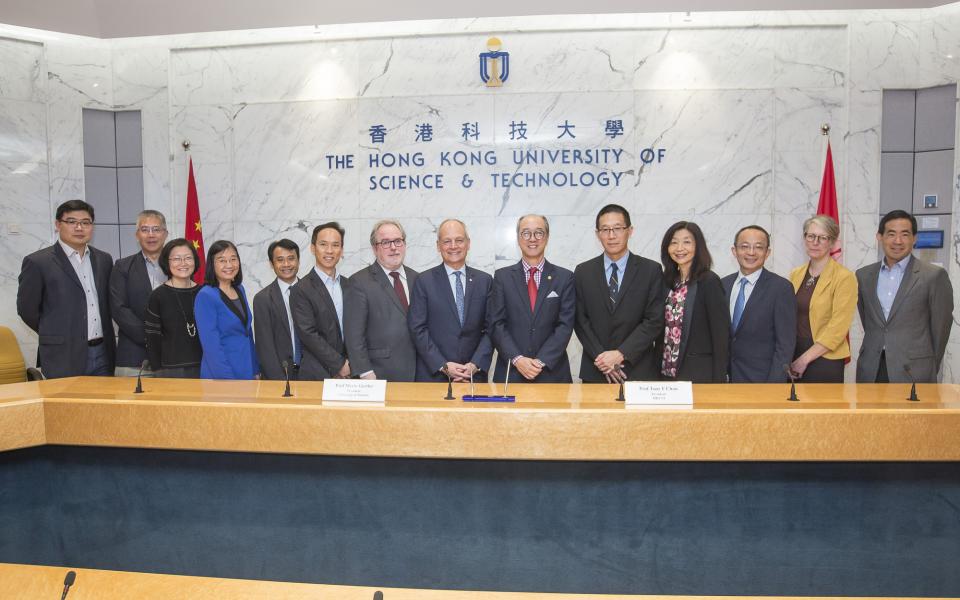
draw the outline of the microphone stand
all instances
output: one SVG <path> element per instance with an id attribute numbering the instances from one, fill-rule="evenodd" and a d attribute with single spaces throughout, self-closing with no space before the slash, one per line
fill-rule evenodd
<path id="1" fill-rule="evenodd" d="M 791 382 L 790 394 L 787 400 L 790 401 L 799 401 L 799 398 L 796 393 L 795 381 L 796 379 L 789 365 L 784 365 L 785 371 L 789 378 Z"/>
<path id="2" fill-rule="evenodd" d="M 448 386 L 446 396 L 442 399 L 447 400 L 454 400 L 457 398 L 453 395 L 452 386 L 452 378 L 445 364 L 442 371 L 448 378 Z"/>
<path id="3" fill-rule="evenodd" d="M 292 397 L 289 375 L 289 365 L 287 361 L 283 361 L 282 366 L 285 376 L 285 389 L 282 397 Z"/>
<path id="4" fill-rule="evenodd" d="M 620 402 L 625 402 L 624 387 L 625 377 L 626 377 L 622 370 L 622 364 L 618 369 L 619 387 L 618 397 L 614 400 Z"/>
<path id="5" fill-rule="evenodd" d="M 906 399 L 909 401 L 919 401 L 916 391 L 916 383 L 914 379 L 912 374 L 912 370 L 908 362 L 903 365 L 904 370 L 910 378 L 911 382 L 911 388 L 909 397 Z"/>
<path id="6" fill-rule="evenodd" d="M 136 387 L 133 394 L 142 394 L 144 391 L 142 387 L 142 382 L 141 378 L 142 372 L 149 364 L 149 360 L 144 360 L 142 363 L 138 372 L 137 381 Z"/>

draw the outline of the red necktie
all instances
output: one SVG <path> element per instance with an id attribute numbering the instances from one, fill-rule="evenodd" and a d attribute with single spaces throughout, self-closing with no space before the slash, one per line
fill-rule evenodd
<path id="1" fill-rule="evenodd" d="M 535 308 L 538 287 L 536 283 L 535 276 L 538 270 L 536 266 L 529 269 L 528 292 L 531 310 L 533 312 Z"/>
<path id="2" fill-rule="evenodd" d="M 404 289 L 404 288 L 400 280 L 400 273 L 393 271 L 389 273 L 393 279 L 394 289 L 402 306 L 405 311 L 408 309 L 408 303 Z"/>

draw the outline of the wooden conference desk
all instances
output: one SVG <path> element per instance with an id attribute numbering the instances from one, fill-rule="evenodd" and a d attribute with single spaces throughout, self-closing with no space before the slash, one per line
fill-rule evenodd
<path id="1" fill-rule="evenodd" d="M 447 385 L 388 383 L 386 406 L 362 407 L 322 406 L 320 382 L 293 382 L 294 398 L 282 398 L 283 382 L 176 380 L 144 379 L 144 394 L 133 394 L 132 379 L 84 377 L 0 386 L 0 451 L 46 444 L 166 449 L 423 458 L 640 461 L 960 461 L 960 385 L 918 385 L 919 402 L 906 401 L 909 385 L 798 385 L 799 402 L 788 402 L 786 385 L 695 385 L 693 410 L 632 410 L 615 401 L 615 385 L 514 385 L 510 391 L 518 396 L 516 404 L 484 404 L 442 400 Z M 454 395 L 459 398 L 469 386 L 454 385 Z M 477 386 L 494 392 L 493 385 Z"/>
<path id="2" fill-rule="evenodd" d="M 283 382 L 232 382 L 144 379 L 145 394 L 133 394 L 133 379 L 76 378 L 0 386 L 0 562 L 224 578 L 188 580 L 199 590 L 235 590 L 246 579 L 344 585 L 357 596 L 328 594 L 333 588 L 253 582 L 248 588 L 294 594 L 319 588 L 321 597 L 362 598 L 378 585 L 392 598 L 457 599 L 475 596 L 472 592 L 421 594 L 415 590 L 503 590 L 508 598 L 539 598 L 511 592 L 702 595 L 960 597 L 960 519 L 960 386 L 919 385 L 920 402 L 907 402 L 907 385 L 800 385 L 798 403 L 786 402 L 787 385 L 695 385 L 693 410 L 629 410 L 614 400 L 614 385 L 515 385 L 516 405 L 469 404 L 442 400 L 446 385 L 389 384 L 385 407 L 323 406 L 320 383 L 293 383 L 295 398 L 282 399 Z M 0 564 L 0 598 L 7 580 L 62 583 L 63 567 L 48 571 Z M 169 589 L 171 580 L 138 573 L 83 573 L 84 580 Z M 468 386 L 455 385 L 458 398 Z"/>

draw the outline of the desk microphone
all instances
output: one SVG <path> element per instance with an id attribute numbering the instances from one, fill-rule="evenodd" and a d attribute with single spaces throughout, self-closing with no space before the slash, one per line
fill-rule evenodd
<path id="1" fill-rule="evenodd" d="M 909 401 L 919 401 L 916 391 L 916 384 L 914 378 L 912 374 L 912 370 L 909 363 L 904 363 L 903 368 L 906 373 L 910 379 L 912 384 L 910 392 L 910 396 L 906 399 Z"/>
<path id="2" fill-rule="evenodd" d="M 799 401 L 799 397 L 797 396 L 796 391 L 795 382 L 796 378 L 789 364 L 785 364 L 783 367 L 791 382 L 790 395 L 787 399 L 789 401 Z"/>
<path id="3" fill-rule="evenodd" d="M 285 376 L 285 389 L 282 397 L 292 397 L 290 385 L 289 370 L 289 364 L 285 359 L 281 365 L 283 369 Z"/>
<path id="4" fill-rule="evenodd" d="M 148 368 L 150 364 L 148 359 L 145 359 L 142 363 L 138 372 L 137 381 L 136 387 L 134 391 L 135 394 L 139 394 L 143 393 L 142 383 L 141 376 L 143 370 Z"/>
<path id="5" fill-rule="evenodd" d="M 62 593 L 61 600 L 65 600 L 70 588 L 74 584 L 76 577 L 76 572 L 71 570 L 66 575 L 64 581 L 64 588 Z"/>
<path id="6" fill-rule="evenodd" d="M 441 372 L 448 377 L 448 386 L 446 396 L 442 399 L 447 400 L 453 400 L 457 398 L 453 395 L 452 386 L 452 377 L 445 363 L 445 365 L 441 370 Z"/>
<path id="7" fill-rule="evenodd" d="M 383 592 L 378 590 L 374 593 L 373 600 L 383 600 L 384 597 Z"/>

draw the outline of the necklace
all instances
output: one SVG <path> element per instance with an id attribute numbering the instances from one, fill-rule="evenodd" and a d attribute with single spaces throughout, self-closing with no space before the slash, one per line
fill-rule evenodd
<path id="1" fill-rule="evenodd" d="M 174 292 L 174 296 L 177 302 L 178 307 L 180 311 L 184 321 L 186 325 L 186 330 L 189 337 L 194 338 L 197 332 L 195 323 L 188 321 L 183 307 L 178 292 Z M 193 289 L 192 287 L 186 289 Z"/>

